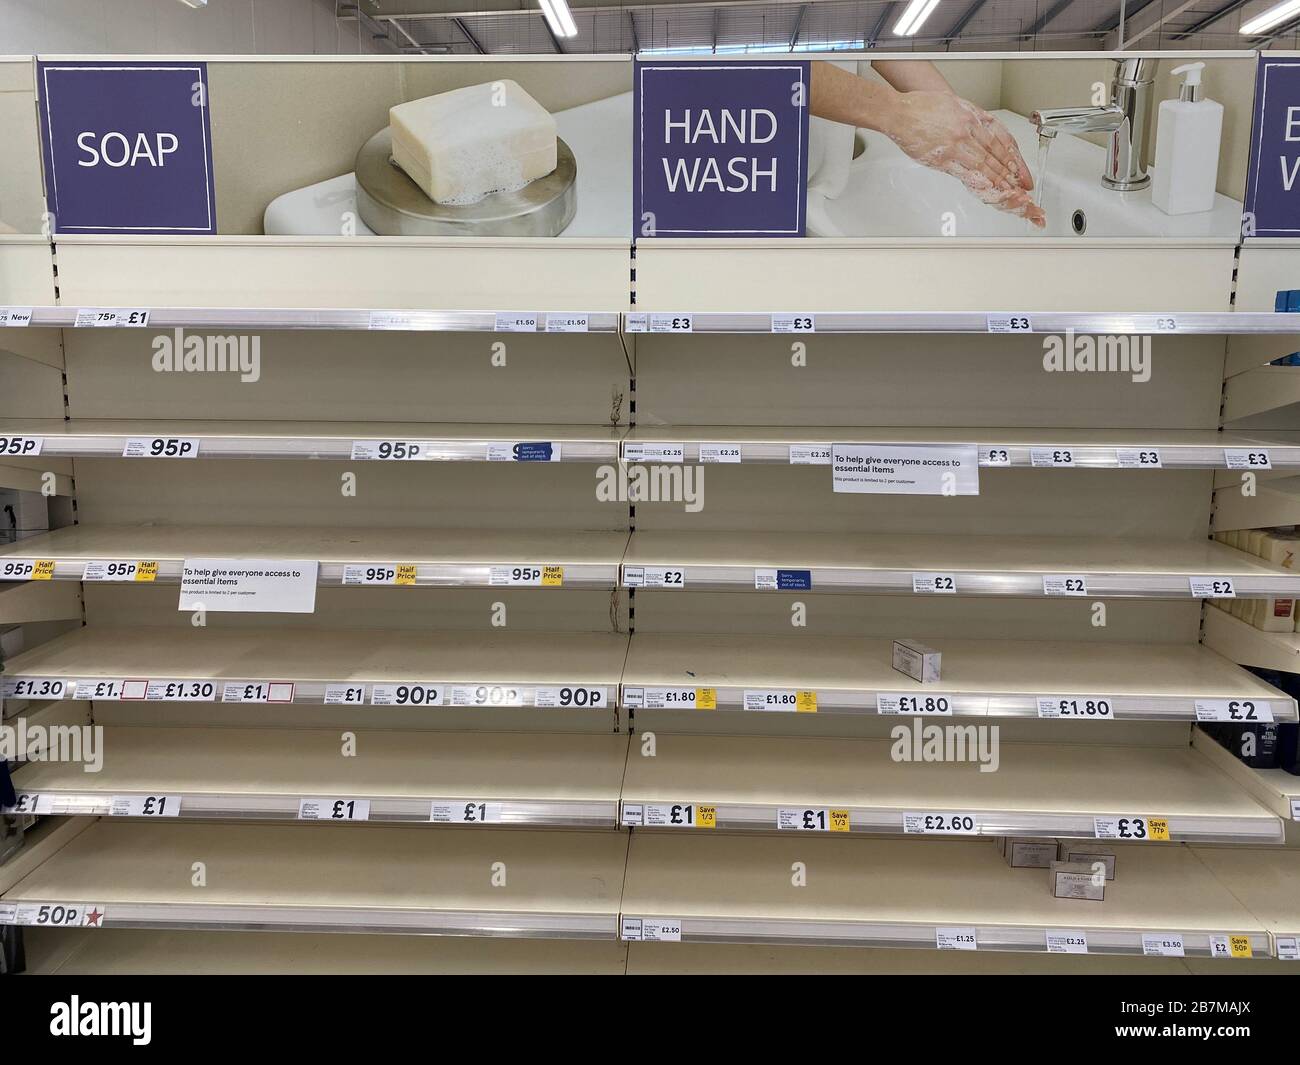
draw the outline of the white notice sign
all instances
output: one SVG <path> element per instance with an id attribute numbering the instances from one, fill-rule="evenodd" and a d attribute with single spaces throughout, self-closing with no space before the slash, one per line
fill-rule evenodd
<path id="1" fill-rule="evenodd" d="M 885 444 L 837 444 L 832 445 L 832 476 L 834 493 L 957 495 L 979 495 L 978 448 L 974 445 L 946 446 L 921 445 L 901 446 Z"/>
<path id="2" fill-rule="evenodd" d="M 204 610 L 218 612 L 264 612 L 313 613 L 318 573 L 318 561 L 312 560 L 195 558 L 184 561 L 178 609 L 183 611 Z"/>

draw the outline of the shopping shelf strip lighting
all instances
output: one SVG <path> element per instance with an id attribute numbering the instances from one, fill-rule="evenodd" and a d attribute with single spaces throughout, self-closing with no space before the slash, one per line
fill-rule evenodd
<path id="1" fill-rule="evenodd" d="M 1284 0 L 1241 25 L 1239 32 L 1243 35 L 1255 35 L 1260 34 L 1277 25 L 1294 17 L 1300 16 L 1300 0 Z"/>
<path id="2" fill-rule="evenodd" d="M 892 33 L 897 36 L 914 36 L 938 4 L 940 0 L 911 0 L 903 14 L 892 29 Z"/>
<path id="3" fill-rule="evenodd" d="M 542 12 L 551 30 L 557 37 L 566 38 L 577 37 L 578 31 L 570 9 L 566 0 L 539 0 Z"/>

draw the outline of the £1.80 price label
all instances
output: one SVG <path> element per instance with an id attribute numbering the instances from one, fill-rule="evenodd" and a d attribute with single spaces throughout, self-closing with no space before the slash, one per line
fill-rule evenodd
<path id="1" fill-rule="evenodd" d="M 1166 842 L 1170 840 L 1169 824 L 1167 818 L 1136 816 L 1094 817 L 1094 826 L 1095 838 L 1141 841 L 1157 841 Z"/>
<path id="2" fill-rule="evenodd" d="M 625 689 L 626 704 L 631 708 L 656 709 L 684 709 L 715 710 L 717 706 L 717 690 L 712 688 L 652 687 Z"/>
<path id="3" fill-rule="evenodd" d="M 943 696 L 921 696 L 902 693 L 879 692 L 876 698 L 878 714 L 887 715 L 951 716 L 953 712 L 952 705 L 949 699 Z"/>
<path id="4" fill-rule="evenodd" d="M 1113 702 L 1109 698 L 1094 696 L 1038 696 L 1037 701 L 1038 717 L 1043 718 L 1070 718 L 1084 720 L 1114 720 Z"/>
<path id="5" fill-rule="evenodd" d="M 903 818 L 904 832 L 910 834 L 948 834 L 971 835 L 979 834 L 979 822 L 973 815 L 945 812 L 936 813 L 904 813 Z"/>
<path id="6" fill-rule="evenodd" d="M 808 808 L 780 808 L 777 812 L 777 829 L 784 830 L 827 832 L 850 832 L 850 815 L 848 809 Z"/>

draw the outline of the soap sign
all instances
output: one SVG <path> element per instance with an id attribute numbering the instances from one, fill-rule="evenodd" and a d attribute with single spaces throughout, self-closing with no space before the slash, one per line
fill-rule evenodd
<path id="1" fill-rule="evenodd" d="M 680 61 L 635 63 L 634 195 L 635 231 L 639 236 L 795 237 L 804 235 L 808 144 L 808 62 L 737 63 Z"/>
<path id="2" fill-rule="evenodd" d="M 1249 217 L 1246 235 L 1285 237 L 1300 237 L 1300 58 L 1260 58 L 1257 74 L 1250 164 L 1245 207 Z"/>
<path id="3" fill-rule="evenodd" d="M 38 84 L 47 200 L 55 233 L 216 233 L 216 225 L 206 64 L 191 62 L 147 62 L 39 61 Z"/>

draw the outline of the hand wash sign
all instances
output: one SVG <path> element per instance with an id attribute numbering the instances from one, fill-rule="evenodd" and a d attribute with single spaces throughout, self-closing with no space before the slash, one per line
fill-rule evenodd
<path id="1" fill-rule="evenodd" d="M 757 62 L 705 60 L 664 62 L 638 61 L 635 66 L 634 192 L 635 232 L 640 237 L 771 237 L 804 235 L 808 148 L 808 62 Z"/>
<path id="2" fill-rule="evenodd" d="M 1243 231 L 1246 236 L 1300 237 L 1300 57 L 1269 57 L 1265 55 L 1260 58 L 1256 82 L 1253 131 L 1246 203 L 1247 216 Z"/>
<path id="3" fill-rule="evenodd" d="M 54 233 L 116 233 L 213 234 L 216 226 L 206 64 L 190 61 L 72 61 L 38 62 L 38 87 L 47 202 Z"/>

